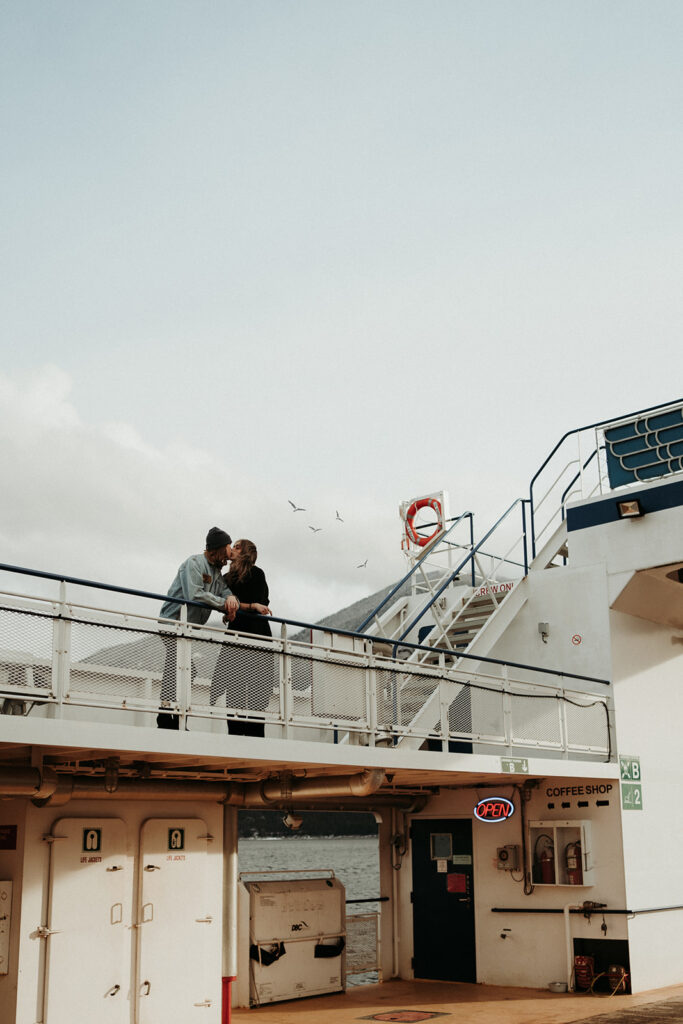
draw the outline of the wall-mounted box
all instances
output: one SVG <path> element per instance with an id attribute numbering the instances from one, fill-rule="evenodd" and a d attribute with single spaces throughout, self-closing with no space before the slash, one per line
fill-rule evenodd
<path id="1" fill-rule="evenodd" d="M 497 849 L 497 866 L 499 870 L 514 871 L 520 870 L 520 862 L 519 853 L 520 847 L 517 845 L 507 845 Z"/>
<path id="2" fill-rule="evenodd" d="M 591 824 L 590 820 L 545 820 L 541 821 L 530 821 L 528 825 L 528 845 L 529 867 L 534 885 L 563 886 L 590 886 L 594 884 Z"/>

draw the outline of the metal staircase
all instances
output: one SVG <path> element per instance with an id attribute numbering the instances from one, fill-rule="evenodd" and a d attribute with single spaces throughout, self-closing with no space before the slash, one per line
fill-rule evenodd
<path id="1" fill-rule="evenodd" d="M 447 529 L 429 545 L 401 580 L 359 627 L 359 632 L 393 642 L 392 646 L 398 651 L 403 641 L 422 644 L 420 649 L 406 651 L 406 660 L 414 664 L 435 664 L 446 650 L 446 665 L 455 666 L 463 653 L 467 653 L 528 569 L 526 562 L 526 536 L 523 530 L 503 556 L 492 556 L 485 549 L 493 534 L 506 524 L 521 504 L 517 500 L 480 542 L 463 543 L 456 539 L 458 528 L 467 524 L 472 529 L 472 514 L 467 512 L 456 518 Z M 391 601 L 408 582 L 412 583 L 412 593 Z M 522 549 L 521 560 L 514 557 L 518 547 Z"/>
<path id="2" fill-rule="evenodd" d="M 528 573 L 548 570 L 567 563 L 568 553 L 565 508 L 572 499 L 585 499 L 625 482 L 624 455 L 618 465 L 623 477 L 616 478 L 614 466 L 618 445 L 635 447 L 651 428 L 668 429 L 666 458 L 653 468 L 652 443 L 645 454 L 636 453 L 647 469 L 633 470 L 629 482 L 637 482 L 640 476 L 680 472 L 683 467 L 683 413 L 680 401 L 655 408 L 658 418 L 647 417 L 653 408 L 569 431 L 557 443 L 530 482 L 529 497 L 517 499 L 478 543 L 474 543 L 473 514 L 464 512 L 430 542 L 406 574 L 358 628 L 358 632 L 379 638 L 374 650 L 402 656 L 407 666 L 440 665 L 457 679 L 456 671 L 479 668 L 478 656 L 485 660 L 526 601 Z M 426 685 L 421 699 L 418 675 L 406 674 L 406 693 L 401 693 L 401 680 L 397 681 L 398 693 L 393 700 L 414 707 L 411 728 L 421 724 L 438 733 L 439 712 L 433 691 Z M 450 708 L 455 707 L 462 696 L 463 686 L 454 681 Z M 400 745 L 418 745 L 419 741 L 408 736 L 398 739 Z M 491 555 L 488 548 L 503 547 L 504 555 Z M 410 581 L 411 594 L 398 596 Z M 401 647 L 401 643 L 420 644 L 418 648 Z M 464 528 L 469 526 L 469 537 L 461 537 Z"/>

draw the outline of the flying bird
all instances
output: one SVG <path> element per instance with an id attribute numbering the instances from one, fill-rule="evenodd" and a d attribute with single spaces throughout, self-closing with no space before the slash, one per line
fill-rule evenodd
<path id="1" fill-rule="evenodd" d="M 344 522 L 343 518 L 340 515 L 338 511 L 336 511 L 336 520 L 340 522 Z"/>
<path id="2" fill-rule="evenodd" d="M 312 526 L 309 525 L 309 529 L 315 533 L 317 532 L 321 532 L 322 528 L 316 528 Z"/>
<path id="3" fill-rule="evenodd" d="M 292 501 L 288 499 L 288 503 L 291 505 L 292 509 L 295 512 L 300 511 L 304 511 L 307 509 L 300 507 L 299 507 Z"/>
<path id="4" fill-rule="evenodd" d="M 367 566 L 368 560 L 367 558 L 365 561 L 357 566 L 357 568 L 364 568 Z"/>

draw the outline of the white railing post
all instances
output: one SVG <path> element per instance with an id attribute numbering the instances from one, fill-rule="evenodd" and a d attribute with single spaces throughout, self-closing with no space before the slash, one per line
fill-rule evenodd
<path id="1" fill-rule="evenodd" d="M 59 587 L 59 594 L 58 615 L 53 621 L 52 654 L 52 691 L 56 702 L 48 710 L 48 716 L 52 718 L 61 718 L 63 714 L 63 704 L 68 695 L 70 683 L 71 631 L 70 610 L 67 604 L 66 582 L 61 581 Z"/>
<path id="2" fill-rule="evenodd" d="M 369 745 L 374 747 L 376 743 L 378 723 L 377 704 L 377 686 L 374 651 L 371 641 L 364 641 L 367 659 L 364 671 L 365 678 L 366 704 L 366 719 L 369 725 Z"/>
<path id="3" fill-rule="evenodd" d="M 187 713 L 191 703 L 192 661 L 192 640 L 188 634 L 187 611 L 187 606 L 183 604 L 180 608 L 180 614 L 179 621 L 180 625 L 176 643 L 176 703 L 179 715 L 179 727 L 181 731 L 187 728 Z"/>
<path id="4" fill-rule="evenodd" d="M 281 624 L 282 653 L 280 659 L 280 712 L 283 723 L 283 738 L 290 738 L 290 724 L 292 715 L 291 668 L 286 623 Z"/>
<path id="5" fill-rule="evenodd" d="M 602 461 L 603 455 L 600 450 L 600 440 L 599 429 L 601 428 L 596 427 L 594 432 L 595 458 L 597 466 L 598 482 L 598 490 L 600 494 L 604 493 L 603 484 L 603 472 Z M 606 470 L 606 449 L 604 455 Z M 603 431 L 603 439 L 604 437 L 604 429 Z"/>
<path id="6" fill-rule="evenodd" d="M 502 680 L 504 739 L 508 752 L 511 756 L 513 751 L 512 704 L 512 696 L 509 690 L 509 676 L 507 663 L 502 666 L 502 672 L 503 676 Z"/>
<path id="7" fill-rule="evenodd" d="M 449 730 L 448 712 L 449 704 L 449 700 L 445 693 L 447 686 L 445 676 L 445 653 L 439 653 L 439 667 L 440 675 L 438 684 L 439 688 L 440 723 L 441 739 L 441 747 L 443 752 L 448 752 Z"/>

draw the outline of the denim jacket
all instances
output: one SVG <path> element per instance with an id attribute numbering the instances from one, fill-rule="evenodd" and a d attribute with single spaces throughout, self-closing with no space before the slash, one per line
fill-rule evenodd
<path id="1" fill-rule="evenodd" d="M 206 609 L 193 606 L 187 606 L 187 621 L 202 625 L 206 623 L 212 610 L 222 611 L 227 597 L 232 593 L 226 584 L 219 565 L 211 565 L 203 553 L 191 556 L 179 567 L 177 574 L 168 591 L 168 597 L 205 604 Z M 168 601 L 163 604 L 160 613 L 161 618 L 179 619 L 181 605 L 173 601 Z"/>

